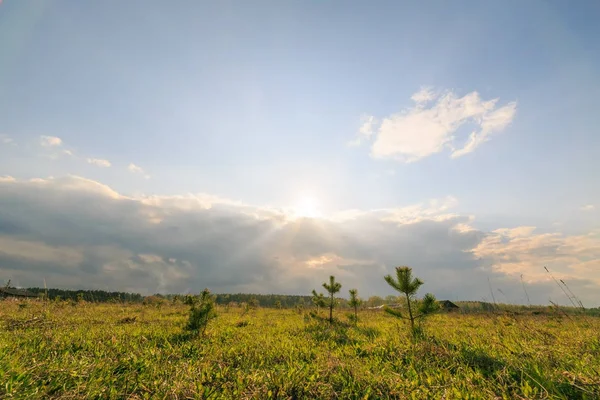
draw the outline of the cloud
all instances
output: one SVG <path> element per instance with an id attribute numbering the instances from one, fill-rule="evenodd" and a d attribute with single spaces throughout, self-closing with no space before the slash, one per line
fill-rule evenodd
<path id="1" fill-rule="evenodd" d="M 14 145 L 15 144 L 13 139 L 8 135 L 4 134 L 0 134 L 0 143 L 10 145 L 10 144 Z"/>
<path id="2" fill-rule="evenodd" d="M 589 205 L 585 205 L 580 208 L 581 211 L 591 211 L 595 210 L 595 206 L 592 204 L 587 204 Z"/>
<path id="3" fill-rule="evenodd" d="M 140 173 L 144 173 L 144 170 L 140 167 L 132 163 L 130 163 L 128 167 L 128 168 L 131 172 Z"/>
<path id="4" fill-rule="evenodd" d="M 514 101 L 498 107 L 499 99 L 483 100 L 477 92 L 472 92 L 460 97 L 451 91 L 435 92 L 430 88 L 424 88 L 411 96 L 415 106 L 385 117 L 375 128 L 375 117 L 370 117 L 369 135 L 360 132 L 352 144 L 359 144 L 372 136 L 376 138 L 371 147 L 371 155 L 375 158 L 389 158 L 405 162 L 413 162 L 442 151 L 445 147 L 451 149 L 451 158 L 456 158 L 472 152 L 482 144 L 490 140 L 491 136 L 505 129 L 514 119 L 517 105 Z M 458 136 L 463 136 L 462 132 L 467 125 L 473 126 L 473 130 L 461 146 L 457 148 Z"/>
<path id="5" fill-rule="evenodd" d="M 146 174 L 144 170 L 139 166 L 133 163 L 130 163 L 128 166 L 128 170 L 133 173 L 136 173 L 144 175 L 145 179 L 149 179 L 151 177 L 147 174 Z"/>
<path id="6" fill-rule="evenodd" d="M 559 279 L 567 281 L 586 281 L 590 285 L 600 286 L 600 252 L 600 231 L 594 231 L 587 234 L 568 236 L 557 233 L 535 233 L 535 227 L 519 227 L 510 229 L 498 229 L 486 235 L 473 252 L 476 256 L 488 260 L 493 266 L 494 270 L 503 274 L 515 277 L 523 275 L 524 279 L 530 282 L 552 282 L 552 278 L 543 267 L 547 267 Z"/>
<path id="7" fill-rule="evenodd" d="M 374 116 L 366 115 L 362 115 L 361 119 L 357 137 L 353 140 L 347 143 L 350 146 L 357 146 L 361 144 L 363 140 L 369 140 L 375 132 L 374 130 L 377 123 L 377 121 Z"/>
<path id="8" fill-rule="evenodd" d="M 14 177 L 5 175 L 6 176 L 0 176 L 0 182 L 5 183 L 15 182 L 17 180 Z"/>
<path id="9" fill-rule="evenodd" d="M 425 104 L 435 99 L 437 96 L 436 94 L 431 87 L 422 87 L 419 91 L 412 95 L 411 98 L 415 103 L 420 104 Z"/>
<path id="10" fill-rule="evenodd" d="M 519 272 L 528 276 L 530 296 L 534 302 L 547 303 L 547 293 L 553 293 L 552 283 L 533 273 L 536 262 L 558 260 L 549 265 L 582 292 L 583 299 L 593 299 L 599 287 L 593 272 L 600 257 L 597 252 L 598 238 L 592 235 L 569 236 L 536 234 L 532 227 L 482 232 L 473 227 L 473 217 L 452 212 L 458 201 L 453 196 L 410 205 L 366 211 L 351 210 L 323 219 L 295 218 L 282 210 L 254 206 L 202 193 L 177 196 L 124 196 L 102 183 L 74 176 L 29 180 L 0 180 L 0 281 L 9 279 L 21 286 L 41 285 L 44 276 L 53 287 L 81 287 L 154 293 L 196 292 L 207 286 L 216 292 L 242 292 L 307 294 L 333 273 L 347 289 L 355 286 L 363 296 L 392 294 L 382 277 L 401 264 L 410 265 L 425 282 L 424 291 L 430 291 L 443 298 L 458 299 L 480 299 L 487 296 L 487 277 L 509 297 L 519 302 L 521 290 Z"/>
<path id="11" fill-rule="evenodd" d="M 40 136 L 40 144 L 45 147 L 54 147 L 61 146 L 62 144 L 62 139 L 58 137 L 52 136 Z"/>
<path id="12" fill-rule="evenodd" d="M 109 167 L 112 165 L 111 164 L 108 160 L 102 159 L 91 158 L 87 158 L 87 162 L 90 164 L 97 165 L 95 166 L 102 167 Z"/>
<path id="13" fill-rule="evenodd" d="M 42 242 L 36 241 L 21 240 L 5 236 L 0 238 L 0 257 L 4 257 L 36 263 L 59 263 L 68 268 L 73 268 L 78 266 L 83 261 L 83 257 L 81 253 L 75 249 L 63 246 L 48 246 Z"/>

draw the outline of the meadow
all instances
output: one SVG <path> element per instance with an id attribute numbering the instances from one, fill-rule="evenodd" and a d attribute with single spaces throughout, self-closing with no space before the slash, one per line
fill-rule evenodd
<path id="1" fill-rule="evenodd" d="M 211 321 L 204 335 L 196 336 L 184 331 L 189 309 L 185 304 L 117 304 L 77 302 L 45 302 L 35 301 L 0 301 L 0 399 L 78 399 L 82 398 L 139 399 L 387 399 L 600 399 L 600 318 L 557 313 L 545 315 L 519 315 L 503 312 L 469 314 L 443 313 L 431 316 L 424 325 L 424 337 L 413 339 L 404 322 L 378 311 L 361 310 L 357 326 L 348 322 L 347 310 L 335 310 L 336 321 L 333 325 L 300 309 L 244 309 L 240 307 L 218 307 L 218 317 Z"/>

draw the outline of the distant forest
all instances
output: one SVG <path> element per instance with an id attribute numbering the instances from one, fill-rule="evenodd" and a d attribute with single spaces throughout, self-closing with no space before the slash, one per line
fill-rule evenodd
<path id="1" fill-rule="evenodd" d="M 94 302 L 137 302 L 141 303 L 148 299 L 150 302 L 162 299 L 172 301 L 182 300 L 187 296 L 180 294 L 171 294 L 165 295 L 159 294 L 155 294 L 151 296 L 143 296 L 137 293 L 117 292 L 111 292 L 100 290 L 74 290 L 49 288 L 49 289 L 34 287 L 25 290 L 36 295 L 43 297 L 47 295 L 49 300 L 68 300 Z M 279 307 L 288 308 L 303 304 L 307 306 L 311 305 L 311 296 L 287 295 L 272 295 L 250 294 L 237 293 L 239 294 L 216 294 L 216 303 L 222 305 L 232 303 L 247 303 L 256 300 L 261 307 Z"/>
<path id="2" fill-rule="evenodd" d="M 197 294 L 157 294 L 146 296 L 137 293 L 117 292 L 111 292 L 100 290 L 88 290 L 48 289 L 35 287 L 24 290 L 42 297 L 48 296 L 48 300 L 64 300 L 94 302 L 154 303 L 167 301 L 174 302 L 184 302 L 186 297 Z M 312 296 L 288 295 L 268 294 L 270 295 L 237 293 L 238 294 L 214 294 L 216 303 L 220 305 L 228 305 L 255 304 L 261 307 L 272 308 L 290 308 L 299 307 L 308 308 L 313 306 Z M 583 310 L 573 307 L 560 307 L 560 311 L 557 307 L 538 305 L 531 306 L 504 304 L 496 304 L 479 301 L 454 301 L 460 308 L 461 313 L 467 313 L 490 312 L 501 309 L 505 311 L 522 312 L 529 312 L 545 314 L 568 314 L 581 312 Z M 373 296 L 363 299 L 362 307 L 376 307 L 386 304 L 393 304 L 398 302 L 398 297 L 394 296 L 381 297 L 377 296 Z M 589 315 L 600 316 L 600 308 L 585 308 L 585 314 Z M 337 299 L 340 307 L 344 308 L 348 306 L 348 301 L 342 297 Z"/>
<path id="3" fill-rule="evenodd" d="M 66 300 L 94 302 L 128 302 L 141 303 L 145 301 L 152 302 L 163 300 L 173 301 L 184 300 L 187 294 L 166 294 L 168 295 L 156 294 L 147 297 L 137 293 L 117 292 L 111 292 L 100 290 L 74 290 L 49 288 L 48 289 L 36 287 L 25 289 L 29 292 L 45 298 L 47 292 L 48 300 Z M 277 307 L 286 308 L 292 308 L 298 306 L 303 306 L 308 307 L 312 305 L 312 296 L 268 294 L 270 295 L 237 293 L 238 294 L 215 294 L 215 300 L 217 304 L 222 305 L 233 303 L 239 304 L 243 303 L 258 302 L 258 306 L 273 308 Z M 385 303 L 385 299 L 377 296 L 373 296 L 364 304 L 370 306 L 377 306 Z M 346 299 L 338 299 L 343 307 L 346 303 Z"/>
<path id="4" fill-rule="evenodd" d="M 47 288 L 49 289 L 34 287 L 36 288 L 27 288 L 26 291 L 36 294 L 41 297 L 43 297 L 47 294 L 49 300 L 83 300 L 89 302 L 142 302 L 144 298 L 141 294 L 122 292 L 111 292 L 100 290 L 74 290 Z"/>

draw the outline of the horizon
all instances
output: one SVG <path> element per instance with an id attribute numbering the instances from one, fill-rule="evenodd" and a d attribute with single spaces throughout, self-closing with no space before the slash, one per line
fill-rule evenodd
<path id="1" fill-rule="evenodd" d="M 383 278 L 399 265 L 408 265 L 425 283 L 419 293 L 433 292 L 439 299 L 490 299 L 490 291 L 505 304 L 527 304 L 524 285 L 533 304 L 570 304 L 556 281 L 564 281 L 587 308 L 600 306 L 600 185 L 600 113 L 600 53 L 598 49 L 600 3 L 583 2 L 576 8 L 558 1 L 482 3 L 432 1 L 426 4 L 383 1 L 376 6 L 357 1 L 320 3 L 267 1 L 205 4 L 187 0 L 175 4 L 155 1 L 71 3 L 65 0 L 32 2 L 0 1 L 0 281 L 23 287 L 79 288 L 148 294 L 198 292 L 207 286 L 213 293 L 308 293 L 334 274 L 346 290 L 356 287 L 363 298 L 394 294 Z"/>
<path id="2" fill-rule="evenodd" d="M 67 292 L 81 292 L 98 291 L 108 293 L 114 293 L 132 295 L 139 295 L 142 299 L 147 297 L 160 296 L 167 299 L 176 296 L 195 296 L 199 295 L 201 291 L 194 293 L 154 293 L 143 295 L 139 293 L 114 291 L 99 289 L 78 289 L 58 288 L 54 287 L 50 288 L 36 287 L 14 287 L 10 287 L 21 290 L 59 290 Z M 508 302 L 495 301 L 492 299 L 458 299 L 436 298 L 437 302 L 442 302 L 449 301 L 453 303 L 478 303 L 498 306 L 521 307 L 537 308 L 542 307 L 553 307 L 553 304 L 519 304 Z M 218 293 L 210 291 L 211 295 L 216 296 L 227 296 L 231 295 L 250 296 L 298 297 L 305 298 L 312 298 L 313 294 L 253 293 L 232 292 L 224 293 Z M 366 306 L 369 301 L 374 300 L 380 300 L 387 303 L 383 305 L 392 305 L 401 303 L 390 303 L 385 301 L 391 296 L 396 297 L 396 300 L 402 300 L 402 295 L 394 295 L 380 296 L 375 294 L 368 297 L 362 297 L 359 292 L 358 296 L 362 302 L 361 307 Z M 581 309 L 581 305 L 576 305 L 572 304 L 561 304 L 560 307 L 570 309 Z M 342 299 L 348 302 L 349 296 L 343 294 L 335 297 L 337 299 Z M 600 309 L 600 305 L 583 307 L 587 310 L 591 310 Z M 575 296 L 574 301 L 579 300 Z M 99 301 L 100 303 L 105 301 Z"/>

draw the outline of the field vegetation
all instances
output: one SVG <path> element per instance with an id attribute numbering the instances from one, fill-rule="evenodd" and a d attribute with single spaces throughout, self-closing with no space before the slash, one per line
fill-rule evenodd
<path id="1" fill-rule="evenodd" d="M 310 305 L 284 308 L 280 303 L 272 308 L 230 302 L 209 307 L 201 298 L 191 302 L 181 298 L 143 302 L 92 303 L 82 300 L 7 300 L 0 302 L 0 399 L 72 399 L 87 398 L 132 399 L 203 399 L 380 399 L 391 398 L 426 399 L 600 399 L 600 319 L 593 315 L 560 308 L 494 307 L 485 311 L 479 303 L 465 304 L 459 312 L 433 314 L 420 321 L 421 334 L 414 337 L 407 322 L 383 311 L 358 308 L 354 319 L 354 307 L 333 313 L 333 323 L 329 323 L 330 308 Z M 197 325 L 193 325 L 194 309 L 197 314 Z"/>

